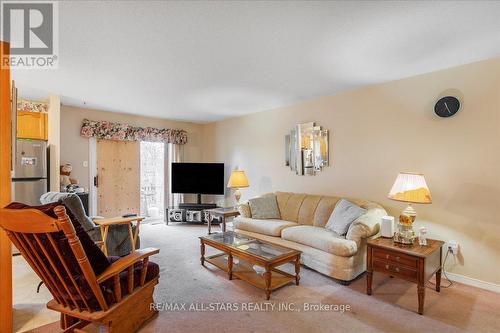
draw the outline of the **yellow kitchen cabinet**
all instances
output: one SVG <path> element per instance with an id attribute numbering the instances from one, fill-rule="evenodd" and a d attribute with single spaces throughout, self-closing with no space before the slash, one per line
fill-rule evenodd
<path id="1" fill-rule="evenodd" d="M 17 111 L 17 138 L 31 139 L 46 140 L 48 139 L 48 114 L 43 112 Z"/>

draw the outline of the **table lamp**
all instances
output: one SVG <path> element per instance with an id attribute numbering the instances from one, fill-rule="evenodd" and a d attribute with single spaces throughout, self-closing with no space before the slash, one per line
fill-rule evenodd
<path id="1" fill-rule="evenodd" d="M 237 205 L 239 205 L 239 201 L 241 197 L 241 194 L 239 190 L 241 188 L 249 187 L 248 179 L 247 178 L 244 171 L 242 170 L 233 170 L 230 176 L 227 186 L 229 188 L 235 189 L 234 195 L 237 203 Z"/>
<path id="2" fill-rule="evenodd" d="M 432 203 L 431 193 L 422 174 L 400 172 L 389 193 L 388 198 L 397 201 L 407 202 L 408 204 L 404 211 L 401 214 L 399 220 L 399 229 L 394 236 L 394 242 L 406 244 L 413 244 L 416 238 L 416 234 L 413 230 L 412 225 L 417 215 L 415 210 L 412 206 L 412 203 L 428 204 Z"/>

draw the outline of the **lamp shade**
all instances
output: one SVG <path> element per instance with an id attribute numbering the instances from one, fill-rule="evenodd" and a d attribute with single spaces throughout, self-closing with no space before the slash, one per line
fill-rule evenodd
<path id="1" fill-rule="evenodd" d="M 249 187 L 248 179 L 247 178 L 244 171 L 242 170 L 233 170 L 230 176 L 227 186 L 229 188 L 240 188 Z"/>
<path id="2" fill-rule="evenodd" d="M 432 203 L 431 193 L 422 174 L 419 174 L 400 172 L 390 191 L 388 197 L 393 200 L 406 202 L 426 204 Z"/>

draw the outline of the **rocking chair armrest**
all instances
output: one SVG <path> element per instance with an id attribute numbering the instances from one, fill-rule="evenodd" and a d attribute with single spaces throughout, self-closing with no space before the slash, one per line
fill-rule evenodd
<path id="1" fill-rule="evenodd" d="M 103 272 L 97 277 L 97 282 L 101 283 L 117 275 L 126 269 L 138 262 L 152 255 L 159 253 L 159 249 L 155 248 L 147 248 L 143 249 L 139 249 L 126 256 L 125 256 L 114 262 Z"/>

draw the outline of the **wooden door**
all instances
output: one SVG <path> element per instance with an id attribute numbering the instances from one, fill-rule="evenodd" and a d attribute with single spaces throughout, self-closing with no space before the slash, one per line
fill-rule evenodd
<path id="1" fill-rule="evenodd" d="M 110 217 L 120 216 L 131 213 L 140 214 L 140 142 L 101 140 L 97 140 L 97 213 L 99 216 Z"/>
<path id="2" fill-rule="evenodd" d="M 11 199 L 11 137 L 12 139 L 11 124 L 10 89 L 11 84 L 10 79 L 10 68 L 2 61 L 0 61 L 0 207 L 3 207 L 10 203 Z M 0 332 L 12 332 L 12 267 L 11 244 L 9 239 L 4 231 L 0 229 L 0 328 Z M 0 60 L 9 55 L 9 44 L 0 40 Z"/>

